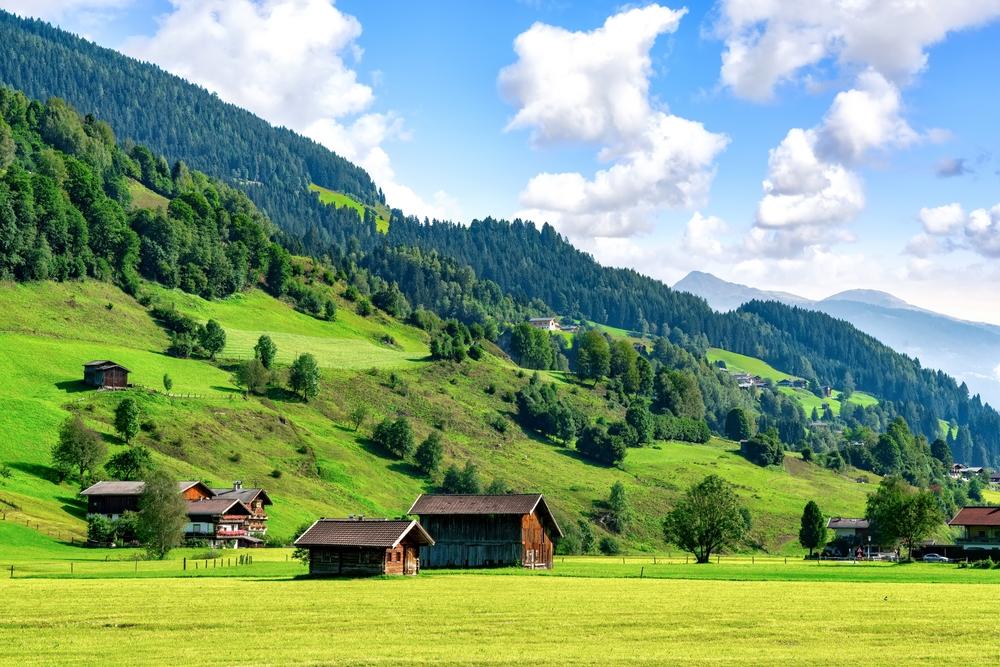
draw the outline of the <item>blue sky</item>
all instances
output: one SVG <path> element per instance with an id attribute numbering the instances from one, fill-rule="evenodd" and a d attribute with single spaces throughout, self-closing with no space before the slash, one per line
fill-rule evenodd
<path id="1" fill-rule="evenodd" d="M 0 6 L 46 19 L 201 83 L 269 120 L 308 134 L 368 168 L 395 204 L 415 213 L 464 220 L 488 215 L 546 220 L 606 264 L 628 265 L 671 283 L 695 268 L 732 280 L 816 297 L 855 287 L 884 289 L 919 305 L 969 319 L 1000 322 L 1000 214 L 997 102 L 992 76 L 1000 57 L 1000 0 L 881 2 L 874 0 L 816 0 L 807 7 L 742 0 L 649 4 L 547 0 L 498 2 L 321 0 L 74 0 L 56 1 L 0 0 Z"/>

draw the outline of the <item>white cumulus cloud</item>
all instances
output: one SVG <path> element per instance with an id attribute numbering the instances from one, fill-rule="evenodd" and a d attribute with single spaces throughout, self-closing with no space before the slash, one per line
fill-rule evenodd
<path id="1" fill-rule="evenodd" d="M 587 32 L 575 32 L 538 22 L 516 38 L 514 46 L 518 61 L 499 72 L 498 83 L 502 96 L 518 109 L 506 129 L 530 129 L 533 145 L 544 146 L 561 143 L 581 143 L 598 147 L 598 158 L 612 164 L 589 177 L 579 172 L 541 173 L 530 179 L 520 196 L 520 217 L 549 222 L 573 238 L 624 237 L 650 229 L 656 213 L 672 207 L 696 207 L 705 201 L 714 173 L 714 160 L 729 141 L 724 135 L 711 132 L 700 123 L 673 115 L 653 104 L 648 91 L 652 69 L 650 52 L 658 35 L 674 32 L 685 12 L 655 5 L 625 10 L 608 18 L 600 28 Z"/>
<path id="2" fill-rule="evenodd" d="M 922 258 L 935 254 L 941 254 L 965 249 L 988 259 L 1000 258 L 1000 203 L 988 208 L 977 208 L 966 214 L 959 202 L 941 206 L 921 208 L 917 216 L 925 231 L 911 238 L 905 249 L 906 253 Z"/>
<path id="3" fill-rule="evenodd" d="M 810 2 L 788 2 L 780 0 L 722 0 L 716 33 L 726 42 L 722 57 L 721 82 L 739 96 L 757 100 L 770 99 L 777 84 L 794 80 L 802 70 L 832 58 L 842 67 L 872 67 L 897 83 L 903 82 L 926 67 L 927 48 L 945 39 L 949 33 L 981 25 L 1000 16 L 1000 0 L 814 0 Z"/>
<path id="4" fill-rule="evenodd" d="M 288 127 L 310 137 L 363 166 L 383 189 L 389 203 L 414 214 L 441 217 L 449 214 L 437 204 L 425 201 L 412 190 L 398 182 L 383 141 L 406 138 L 401 119 L 393 114 L 369 112 L 376 97 L 372 88 L 359 80 L 356 71 L 349 65 L 362 57 L 357 41 L 363 28 L 357 19 L 339 10 L 330 0 L 171 0 L 172 10 L 161 19 L 155 35 L 131 38 L 125 45 L 126 52 L 201 85 L 218 94 L 220 98 L 243 107 L 274 124 Z"/>
<path id="5" fill-rule="evenodd" d="M 929 208 L 921 208 L 918 214 L 919 219 L 927 233 L 937 235 L 950 233 L 964 224 L 965 214 L 961 205 L 957 202 L 941 206 Z"/>

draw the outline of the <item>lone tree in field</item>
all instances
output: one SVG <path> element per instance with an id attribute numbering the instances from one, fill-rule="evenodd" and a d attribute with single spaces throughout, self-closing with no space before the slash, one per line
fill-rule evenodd
<path id="1" fill-rule="evenodd" d="M 814 550 L 826 544 L 827 532 L 826 523 L 820 508 L 814 501 L 810 500 L 804 508 L 800 523 L 799 540 L 801 545 L 809 550 L 809 557 L 812 557 Z"/>
<path id="2" fill-rule="evenodd" d="M 709 563 L 712 553 L 724 548 L 736 547 L 745 537 L 748 531 L 748 514 L 730 484 L 716 475 L 709 475 L 693 486 L 679 499 L 674 508 L 664 520 L 664 536 L 667 541 L 694 555 L 698 563 Z"/>
<path id="3" fill-rule="evenodd" d="M 869 495 L 867 502 L 866 517 L 871 523 L 881 543 L 894 544 L 902 543 L 907 549 L 907 559 L 911 559 L 913 546 L 930 535 L 944 520 L 941 510 L 932 492 L 912 489 L 899 477 L 885 477 L 876 491 Z"/>
<path id="4" fill-rule="evenodd" d="M 250 393 L 257 394 L 261 394 L 271 381 L 271 373 L 258 358 L 254 358 L 239 365 L 235 375 L 235 379 L 238 385 L 243 387 Z"/>
<path id="5" fill-rule="evenodd" d="M 625 532 L 634 519 L 634 512 L 627 496 L 627 492 L 625 487 L 621 481 L 616 481 L 611 488 L 608 503 L 610 511 L 607 522 L 608 528 L 617 533 Z"/>
<path id="6" fill-rule="evenodd" d="M 300 394 L 306 402 L 318 395 L 319 391 L 319 369 L 315 357 L 308 353 L 303 353 L 296 358 L 292 364 L 289 373 L 289 385 L 292 390 Z"/>
<path id="7" fill-rule="evenodd" d="M 183 529 L 188 520 L 186 502 L 178 491 L 177 482 L 167 472 L 160 470 L 154 470 L 146 477 L 144 489 L 139 500 L 139 513 L 138 536 L 150 556 L 163 560 L 172 548 L 183 543 Z"/>
<path id="8" fill-rule="evenodd" d="M 140 408 L 136 400 L 131 397 L 125 397 L 118 405 L 115 410 L 114 427 L 121 437 L 128 445 L 139 430 L 140 412 Z"/>
<path id="9" fill-rule="evenodd" d="M 443 458 L 443 446 L 440 434 L 436 431 L 432 431 L 424 441 L 418 446 L 414 455 L 414 461 L 419 469 L 427 475 L 434 475 L 440 468 Z"/>
<path id="10" fill-rule="evenodd" d="M 112 456 L 105 465 L 105 470 L 112 479 L 126 481 L 140 479 L 152 468 L 152 458 L 148 449 L 140 445 L 122 450 Z"/>
<path id="11" fill-rule="evenodd" d="M 378 445 L 398 458 L 404 459 L 412 453 L 414 448 L 414 438 L 410 424 L 405 417 L 400 417 L 395 420 L 386 419 L 376 426 L 371 437 Z"/>
<path id="12" fill-rule="evenodd" d="M 217 354 L 223 350 L 226 343 L 226 331 L 214 320 L 210 319 L 200 331 L 200 343 L 203 349 L 209 354 L 210 358 L 214 360 Z"/>
<path id="13" fill-rule="evenodd" d="M 173 387 L 173 381 L 170 375 L 165 373 L 162 380 L 163 385 L 165 392 L 169 393 Z"/>
<path id="14" fill-rule="evenodd" d="M 277 347 L 270 337 L 266 335 L 261 335 L 258 340 L 254 348 L 255 356 L 266 369 L 271 369 L 273 363 L 277 353 Z"/>
<path id="15" fill-rule="evenodd" d="M 728 413 L 725 424 L 725 433 L 728 438 L 735 441 L 740 441 L 749 439 L 753 434 L 752 423 L 749 416 L 746 411 L 741 408 L 734 408 Z"/>
<path id="16" fill-rule="evenodd" d="M 96 471 L 103 463 L 107 454 L 107 446 L 96 432 L 86 426 L 79 416 L 75 415 L 68 418 L 62 425 L 60 429 L 59 440 L 52 452 L 53 463 L 63 478 L 73 469 L 77 472 L 81 486 L 85 485 L 88 475 Z"/>
<path id="17" fill-rule="evenodd" d="M 354 431 L 357 432 L 368 417 L 368 410 L 366 406 L 362 405 L 359 405 L 354 408 L 350 414 L 349 418 L 354 428 Z"/>

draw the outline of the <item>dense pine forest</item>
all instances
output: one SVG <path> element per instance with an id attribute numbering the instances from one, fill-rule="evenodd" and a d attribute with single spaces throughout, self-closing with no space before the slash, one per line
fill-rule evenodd
<path id="1" fill-rule="evenodd" d="M 558 314 L 673 339 L 678 333 L 757 358 L 820 384 L 853 384 L 892 403 L 892 411 L 930 440 L 940 433 L 939 419 L 955 423 L 972 436 L 953 445 L 955 456 L 973 465 L 1000 460 L 1000 415 L 945 374 L 929 370 L 837 319 L 771 302 L 748 304 L 734 313 L 716 314 L 705 302 L 631 270 L 605 268 L 546 225 L 485 219 L 467 226 L 441 221 L 421 221 L 394 209 L 387 235 L 377 234 L 372 220 L 360 220 L 353 210 L 322 205 L 306 188 L 310 182 L 350 194 L 366 204 L 382 203 L 383 196 L 365 172 L 312 141 L 269 124 L 176 77 L 36 21 L 25 21 L 0 11 L 0 81 L 41 100 L 56 96 L 111 123 L 119 138 L 89 116 L 70 132 L 71 160 L 63 160 L 70 179 L 70 202 L 87 222 L 107 225 L 112 234 L 96 234 L 93 242 L 69 235 L 80 255 L 42 224 L 32 223 L 49 250 L 22 234 L 4 269 L 16 277 L 71 277 L 119 272 L 127 285 L 132 271 L 214 297 L 240 288 L 266 261 L 261 252 L 272 252 L 262 214 L 255 219 L 247 205 L 251 201 L 279 227 L 287 251 L 324 257 L 353 280 L 374 283 L 370 292 L 400 293 L 410 307 L 423 307 L 468 324 L 513 322 L 532 314 Z M 172 200 L 166 215 L 198 231 L 180 240 L 156 236 L 163 227 L 156 219 L 127 220 L 127 177 Z M 59 175 L 45 171 L 41 149 L 14 151 L 26 161 L 10 169 L 6 181 L 13 207 L 22 183 L 36 179 L 40 193 Z M 20 126 L 45 135 L 44 120 L 60 103 L 33 104 L 9 123 L 12 142 L 31 147 Z M 190 177 L 202 186 L 204 203 L 177 185 Z M 193 177 L 184 164 L 209 175 Z M 183 161 L 170 166 L 160 155 Z"/>

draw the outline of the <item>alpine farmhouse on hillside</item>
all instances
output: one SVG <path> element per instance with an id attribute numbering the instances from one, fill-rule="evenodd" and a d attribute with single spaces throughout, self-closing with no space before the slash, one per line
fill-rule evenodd
<path id="1" fill-rule="evenodd" d="M 95 388 L 110 389 L 123 389 L 128 387 L 128 376 L 130 370 L 110 360 L 94 360 L 84 364 L 84 383 Z"/>
<path id="2" fill-rule="evenodd" d="M 267 515 L 264 507 L 273 504 L 263 489 L 244 489 L 241 482 L 235 482 L 232 489 L 212 489 L 199 481 L 180 481 L 178 485 L 178 491 L 187 503 L 188 522 L 184 530 L 186 539 L 199 539 L 207 541 L 212 547 L 261 547 L 267 528 Z M 88 500 L 88 516 L 101 515 L 116 522 L 126 512 L 139 512 L 139 500 L 144 489 L 144 483 L 140 481 L 99 481 L 80 493 Z"/>
<path id="3" fill-rule="evenodd" d="M 554 540 L 562 537 L 562 533 L 542 494 L 483 495 L 444 495 L 424 494 L 417 498 L 407 514 L 419 515 L 421 523 L 434 538 L 435 544 L 420 547 L 420 562 L 424 568 L 498 567 L 520 565 L 527 568 L 552 568 Z"/>

